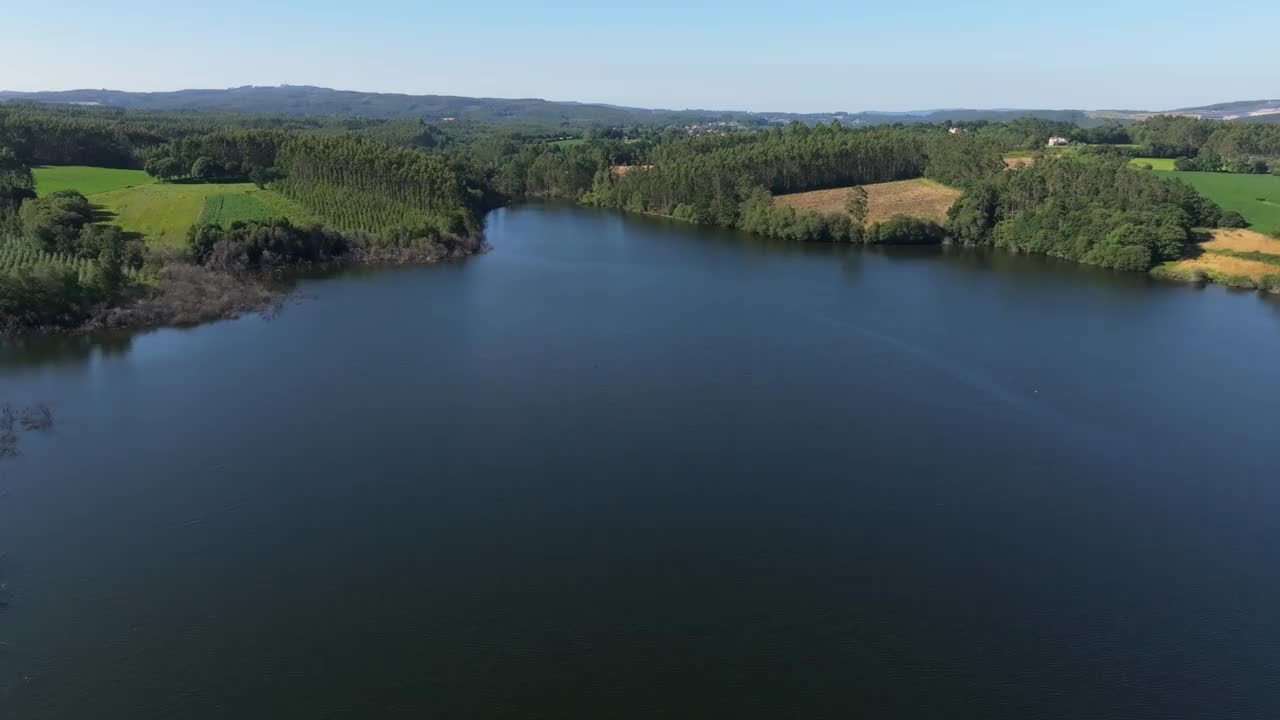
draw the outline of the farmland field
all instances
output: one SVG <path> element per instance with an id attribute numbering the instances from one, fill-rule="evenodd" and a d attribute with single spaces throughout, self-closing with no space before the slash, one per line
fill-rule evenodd
<path id="1" fill-rule="evenodd" d="M 1165 176 L 1183 180 L 1226 209 L 1239 211 L 1250 224 L 1252 230 L 1267 234 L 1280 230 L 1280 176 L 1205 172 L 1160 172 Z"/>
<path id="2" fill-rule="evenodd" d="M 867 223 L 881 222 L 896 214 L 903 214 L 945 223 L 947 211 L 960 195 L 960 191 L 928 179 L 917 179 L 865 185 L 869 202 Z M 802 211 L 814 211 L 822 213 L 845 213 L 845 202 L 850 188 L 837 188 L 776 196 L 774 202 Z"/>
<path id="3" fill-rule="evenodd" d="M 1267 276 L 1280 274 L 1280 241 L 1252 230 L 1234 229 L 1220 229 L 1212 231 L 1210 240 L 1201 243 L 1197 248 L 1195 256 L 1185 259 L 1166 263 L 1158 268 L 1154 274 L 1181 279 L 1192 279 L 1199 273 L 1216 282 L 1246 287 L 1261 280 Z"/>
<path id="4" fill-rule="evenodd" d="M 257 190 L 253 184 L 239 184 L 156 184 L 133 187 L 95 195 L 91 200 L 109 214 L 105 222 L 122 226 L 127 231 L 140 233 L 152 245 L 180 246 L 185 243 L 187 229 L 201 217 L 207 196 Z"/>
<path id="5" fill-rule="evenodd" d="M 109 215 L 104 222 L 120 225 L 127 231 L 140 233 L 149 243 L 157 245 L 179 246 L 185 243 L 188 228 L 199 220 L 227 225 L 236 220 L 265 220 L 284 216 L 299 224 L 310 222 L 314 219 L 294 203 L 270 190 L 261 190 L 249 183 L 230 184 L 155 184 L 122 189 L 93 196 L 91 200 Z"/>
<path id="6" fill-rule="evenodd" d="M 308 214 L 286 198 L 272 191 L 255 189 L 230 193 L 218 193 L 207 197 L 199 221 L 227 226 L 236 221 L 266 221 L 275 218 L 287 218 L 297 224 L 302 224 L 312 221 Z"/>
<path id="7" fill-rule="evenodd" d="M 1174 171 L 1174 159 L 1170 158 L 1151 158 L 1139 157 L 1131 159 L 1130 164 L 1138 167 L 1142 167 L 1149 164 L 1154 170 L 1161 171 Z"/>
<path id="8" fill-rule="evenodd" d="M 43 196 L 61 190 L 77 190 L 85 196 L 135 186 L 152 184 L 156 180 L 141 170 L 119 169 L 83 166 L 40 166 L 32 168 L 37 194 Z"/>

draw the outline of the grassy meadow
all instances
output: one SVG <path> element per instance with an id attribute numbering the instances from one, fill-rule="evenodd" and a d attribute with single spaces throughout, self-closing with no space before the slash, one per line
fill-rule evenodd
<path id="1" fill-rule="evenodd" d="M 206 198 L 212 195 L 256 189 L 253 184 L 156 184 L 133 187 L 95 195 L 89 199 L 106 213 L 105 222 L 122 226 L 126 231 L 140 233 L 149 244 L 176 247 L 186 243 L 186 232 L 200 217 L 204 209 Z"/>
<path id="2" fill-rule="evenodd" d="M 156 180 L 142 170 L 120 169 L 83 166 L 39 166 L 32 169 L 38 195 L 42 196 L 62 190 L 75 190 L 87 196 L 135 186 L 153 184 Z"/>
<path id="3" fill-rule="evenodd" d="M 187 230 L 199 220 L 228 225 L 236 220 L 265 220 L 282 216 L 302 225 L 314 219 L 289 200 L 270 190 L 262 190 L 249 183 L 230 184 L 155 184 L 132 187 L 94 195 L 89 199 L 105 213 L 104 222 L 119 225 L 127 231 L 140 233 L 151 245 L 177 247 L 185 244 Z"/>
<path id="4" fill-rule="evenodd" d="M 1280 231 L 1280 176 L 1228 173 L 1160 171 L 1165 175 L 1187 182 L 1208 198 L 1212 199 L 1224 208 L 1239 211 L 1250 224 L 1250 229 L 1266 234 Z"/>
<path id="5" fill-rule="evenodd" d="M 903 214 L 943 223 L 947 220 L 947 211 L 961 195 L 960 191 L 929 179 L 920 178 L 909 180 L 863 185 L 868 194 L 868 223 L 881 222 L 896 214 Z M 774 203 L 788 206 L 800 211 L 813 211 L 821 213 L 846 213 L 845 204 L 850 188 L 829 189 L 775 196 Z"/>
<path id="6" fill-rule="evenodd" d="M 1174 170 L 1174 159 L 1170 158 L 1151 158 L 1139 157 L 1131 159 L 1130 164 L 1140 168 L 1150 165 L 1153 170 L 1166 172 L 1170 172 Z"/>
<path id="7" fill-rule="evenodd" d="M 295 203 L 274 191 L 260 189 L 249 183 L 223 184 L 174 184 L 158 183 L 143 171 L 85 166 L 42 166 L 33 168 L 37 194 L 42 196 L 61 190 L 75 190 L 85 195 L 103 214 L 102 221 L 141 235 L 151 244 L 177 247 L 185 243 L 188 228 L 198 220 L 227 225 L 237 220 L 262 221 L 284 217 L 299 225 L 314 222 L 315 218 Z"/>

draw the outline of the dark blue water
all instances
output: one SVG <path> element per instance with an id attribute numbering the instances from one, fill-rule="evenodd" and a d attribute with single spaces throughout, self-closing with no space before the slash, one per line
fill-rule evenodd
<path id="1" fill-rule="evenodd" d="M 1280 403 L 1280 303 L 1215 287 L 1200 290 L 1024 257 L 931 249 L 892 253 L 760 242 L 744 236 L 560 206 L 525 206 L 490 216 L 491 253 L 462 263 L 304 281 L 284 315 L 102 339 L 35 342 L 0 350 L 0 401 L 51 403 L 55 430 L 22 436 L 20 457 L 0 463 L 0 576 L 11 602 L 0 614 L 0 717 L 8 719 L 868 717 L 885 718 L 1264 718 L 1280 716 L 1280 484 L 1275 416 Z"/>

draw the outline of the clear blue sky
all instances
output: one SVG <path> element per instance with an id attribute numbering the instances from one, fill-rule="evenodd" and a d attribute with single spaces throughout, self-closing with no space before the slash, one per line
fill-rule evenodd
<path id="1" fill-rule="evenodd" d="M 662 0 L 533 2 L 512 0 L 275 0 L 190 3 L 165 0 L 35 2 L 0 0 L 0 15 L 9 20 L 0 89 L 21 90 L 91 88 L 154 90 L 245 85 L 306 84 L 358 90 L 590 101 L 653 107 L 807 111 L 968 107 L 1043 107 L 1163 109 L 1231 100 L 1280 97 L 1280 0 L 1164 0 L 1078 0 L 1074 2 L 923 0 L 796 2 Z"/>

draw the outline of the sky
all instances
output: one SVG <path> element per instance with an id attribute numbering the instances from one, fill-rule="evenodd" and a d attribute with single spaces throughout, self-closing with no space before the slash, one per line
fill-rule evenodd
<path id="1" fill-rule="evenodd" d="M 4 62 L 0 63 L 0 90 L 102 88 L 141 91 L 289 84 L 369 91 L 497 97 L 532 97 L 648 107 L 807 112 L 952 108 L 1170 109 L 1232 100 L 1280 98 L 1280 50 L 1274 31 L 1280 24 L 1280 0 L 1217 0 L 1211 3 L 1180 0 L 1077 0 L 1073 2 L 900 0 L 825 2 L 653 0 L 610 1 L 424 0 L 221 0 L 217 3 L 0 0 L 0 17 L 6 19 Z"/>

